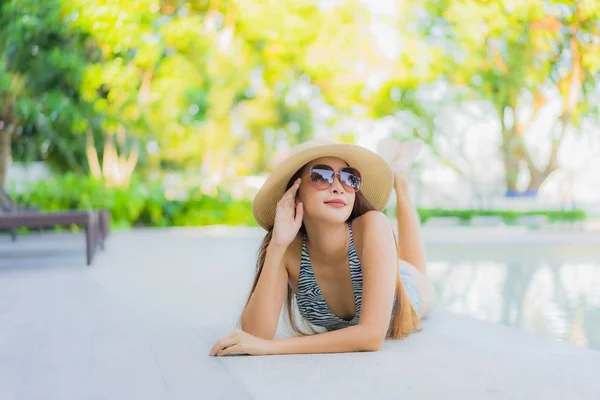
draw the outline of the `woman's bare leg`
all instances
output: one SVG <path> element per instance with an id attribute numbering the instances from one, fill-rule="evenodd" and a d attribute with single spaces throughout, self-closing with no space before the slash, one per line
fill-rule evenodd
<path id="1" fill-rule="evenodd" d="M 378 152 L 390 165 L 394 173 L 394 187 L 396 195 L 396 212 L 398 228 L 398 248 L 399 268 L 407 271 L 417 285 L 421 301 L 420 312 L 421 318 L 427 318 L 434 307 L 436 300 L 436 293 L 433 284 L 427 275 L 426 266 L 425 248 L 421 237 L 420 220 L 416 209 L 410 197 L 407 175 L 407 171 L 421 148 L 422 144 L 417 141 L 412 141 L 399 143 L 393 139 L 387 138 L 380 142 Z"/>
<path id="2" fill-rule="evenodd" d="M 421 237 L 420 220 L 416 209 L 410 197 L 408 189 L 408 182 L 404 172 L 394 170 L 394 186 L 396 194 L 396 212 L 398 228 L 398 258 L 411 264 L 424 274 L 426 274 L 426 261 L 424 244 Z"/>
<path id="3" fill-rule="evenodd" d="M 378 145 L 378 153 L 385 161 L 389 163 L 394 173 L 394 185 L 396 196 L 396 212 L 398 228 L 398 249 L 399 267 L 409 273 L 418 287 L 421 303 L 420 312 L 422 318 L 426 318 L 430 313 L 436 302 L 436 294 L 432 281 L 427 277 L 425 250 L 421 237 L 420 220 L 416 209 L 410 197 L 407 176 L 407 171 L 422 147 L 422 143 L 418 141 L 399 142 L 391 138 L 383 138 Z"/>
<path id="4" fill-rule="evenodd" d="M 435 289 L 433 284 L 427 275 L 425 249 L 421 236 L 420 221 L 418 214 L 409 195 L 406 175 L 395 173 L 395 183 L 394 181 L 397 202 L 396 206 L 398 229 L 398 249 L 399 267 L 409 273 L 416 284 L 418 288 L 419 294 L 421 300 L 420 313 L 421 318 L 427 318 L 432 311 L 437 301 Z"/>

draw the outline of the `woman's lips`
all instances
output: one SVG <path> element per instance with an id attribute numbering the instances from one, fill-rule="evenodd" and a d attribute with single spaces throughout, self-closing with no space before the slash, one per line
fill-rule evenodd
<path id="1" fill-rule="evenodd" d="M 337 200 L 335 200 L 333 201 L 325 202 L 325 204 L 336 208 L 340 208 L 345 207 L 345 203 L 341 201 Z"/>

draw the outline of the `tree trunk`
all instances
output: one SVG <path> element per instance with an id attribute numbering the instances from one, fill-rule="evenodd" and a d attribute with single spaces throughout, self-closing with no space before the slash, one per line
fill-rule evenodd
<path id="1" fill-rule="evenodd" d="M 540 171 L 528 165 L 528 168 L 530 172 L 531 179 L 528 185 L 527 190 L 535 190 L 539 189 L 544 182 L 550 175 L 553 172 L 559 167 L 555 164 L 551 162 L 544 171 Z"/>
<path id="2" fill-rule="evenodd" d="M 518 144 L 515 138 L 511 134 L 511 132 L 505 129 L 503 132 L 503 140 L 502 147 L 505 171 L 505 181 L 508 191 L 516 191 L 519 174 L 520 162 Z"/>
<path id="3" fill-rule="evenodd" d="M 546 167 L 542 170 L 537 168 L 524 142 L 523 137 L 522 127 L 516 127 L 516 129 L 508 129 L 504 128 L 502 132 L 503 141 L 502 146 L 505 170 L 505 182 L 509 191 L 516 191 L 520 167 L 520 160 L 525 162 L 531 178 L 527 188 L 528 191 L 533 191 L 539 189 L 549 175 L 558 168 L 558 152 L 565 136 L 566 127 L 568 126 L 569 119 L 569 115 L 562 115 L 559 120 L 560 126 L 555 126 L 556 133 L 552 140 L 551 153 Z"/>
<path id="4" fill-rule="evenodd" d="M 563 142 L 570 119 L 570 113 L 563 113 L 557 122 L 561 125 L 553 127 L 556 132 L 552 139 L 551 153 L 547 164 L 543 171 L 539 171 L 529 159 L 528 166 L 531 176 L 531 180 L 528 186 L 528 190 L 534 190 L 539 189 L 549 175 L 559 167 L 558 162 L 558 152 Z"/>
<path id="5" fill-rule="evenodd" d="M 0 192 L 5 188 L 8 166 L 9 161 L 11 153 L 11 136 L 10 131 L 6 125 L 0 131 Z"/>
<path id="6" fill-rule="evenodd" d="M 532 169 L 530 166 L 529 169 L 531 178 L 527 188 L 528 191 L 538 190 L 547 177 L 548 177 L 549 173 L 543 172 L 538 171 L 537 169 Z"/>

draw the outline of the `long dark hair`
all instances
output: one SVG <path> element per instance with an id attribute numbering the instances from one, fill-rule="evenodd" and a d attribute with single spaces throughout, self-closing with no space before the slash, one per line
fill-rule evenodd
<path id="1" fill-rule="evenodd" d="M 395 289 L 395 302 L 393 316 L 386 337 L 393 339 L 401 339 L 413 333 L 418 327 L 420 319 L 409 298 L 405 287 L 402 281 L 399 269 L 397 270 Z M 302 317 L 301 320 L 310 332 L 304 332 L 297 326 L 294 303 L 294 296 L 291 288 L 288 283 L 285 304 L 289 328 L 299 336 L 305 336 L 318 333 L 312 325 Z M 259 248 L 257 255 L 256 272 L 253 284 L 247 298 L 243 310 L 245 310 L 257 285 L 265 262 L 267 249 L 272 239 L 273 229 L 271 228 L 264 237 Z M 348 219 L 350 221 L 370 211 L 377 211 L 377 208 L 363 195 L 361 191 L 356 192 L 353 208 Z M 286 191 L 290 188 L 297 178 L 301 177 L 307 164 L 298 170 L 291 178 L 286 186 Z M 306 233 L 304 225 L 302 224 L 300 230 L 302 234 Z M 397 248 L 397 241 L 394 233 L 395 244 Z M 241 328 L 241 315 L 238 324 Z"/>

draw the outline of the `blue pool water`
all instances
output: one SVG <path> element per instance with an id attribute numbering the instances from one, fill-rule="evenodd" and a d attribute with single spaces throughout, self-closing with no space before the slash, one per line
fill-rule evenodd
<path id="1" fill-rule="evenodd" d="M 428 272 L 436 287 L 439 304 L 454 312 L 540 334 L 544 334 L 588 348 L 600 350 L 600 246 L 590 245 L 517 246 L 513 245 L 477 246 L 436 245 L 428 248 Z"/>

